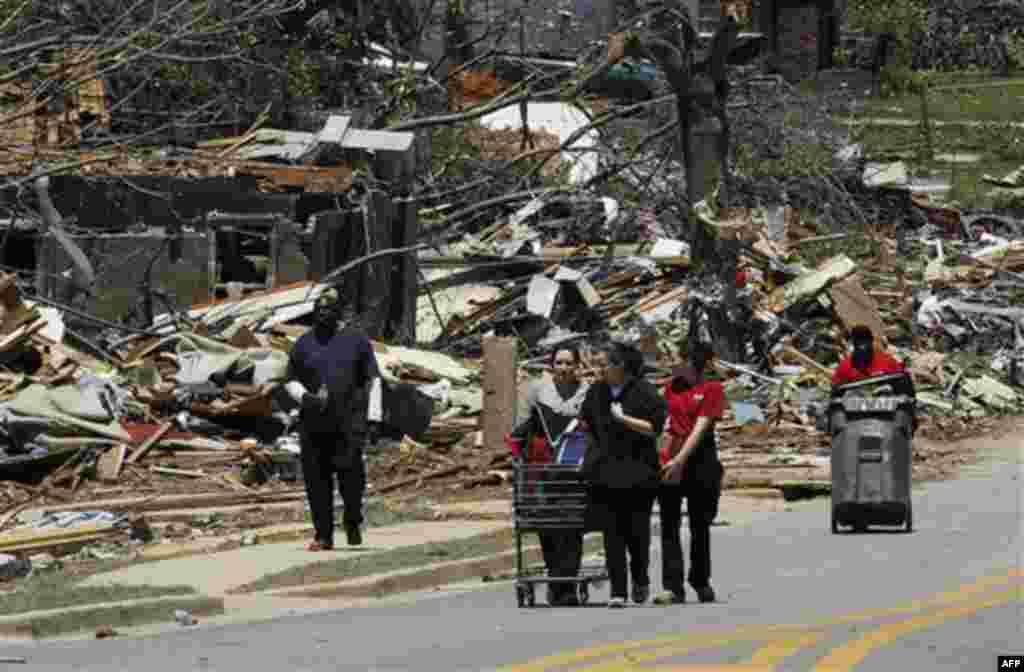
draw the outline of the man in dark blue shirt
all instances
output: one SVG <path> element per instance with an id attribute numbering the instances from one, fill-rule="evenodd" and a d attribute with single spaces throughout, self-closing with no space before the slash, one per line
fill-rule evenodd
<path id="1" fill-rule="evenodd" d="M 344 508 L 344 525 L 349 545 L 361 545 L 362 504 L 366 483 L 363 443 L 367 440 L 376 443 L 382 418 L 382 389 L 378 366 L 371 343 L 365 333 L 350 327 L 338 328 L 341 304 L 336 289 L 328 288 L 321 293 L 315 304 L 313 328 L 298 339 L 290 354 L 286 390 L 300 406 L 300 440 L 304 476 L 316 537 L 309 549 L 315 551 L 333 549 L 334 513 L 333 487 L 336 474 Z"/>

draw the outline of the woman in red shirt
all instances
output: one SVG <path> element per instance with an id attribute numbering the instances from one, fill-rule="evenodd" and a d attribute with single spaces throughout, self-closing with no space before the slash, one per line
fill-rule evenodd
<path id="1" fill-rule="evenodd" d="M 720 496 L 723 471 L 717 452 L 714 425 L 724 412 L 725 400 L 723 387 L 719 382 L 705 380 L 704 373 L 714 354 L 709 344 L 697 343 L 688 353 L 688 364 L 678 369 L 664 392 L 669 412 L 668 429 L 659 451 L 662 483 L 658 491 L 662 541 L 663 585 L 666 592 L 654 601 L 660 604 L 685 603 L 684 574 L 685 566 L 680 535 L 682 498 L 686 498 L 691 541 L 689 574 L 687 580 L 694 589 L 700 602 L 714 602 L 715 595 L 710 583 L 711 566 L 710 553 L 710 527 L 717 514 Z"/>

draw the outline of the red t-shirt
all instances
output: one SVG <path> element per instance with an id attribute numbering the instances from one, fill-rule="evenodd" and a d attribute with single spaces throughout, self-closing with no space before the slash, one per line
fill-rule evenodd
<path id="1" fill-rule="evenodd" d="M 666 386 L 664 394 L 668 406 L 669 418 L 668 430 L 672 437 L 679 437 L 676 441 L 663 443 L 659 455 L 662 465 L 666 464 L 674 454 L 670 454 L 670 445 L 677 443 L 676 450 L 682 447 L 682 443 L 694 429 L 698 419 L 702 417 L 718 419 L 723 416 L 725 404 L 724 388 L 718 381 L 704 381 L 681 392 L 673 392 L 671 384 Z"/>
<path id="2" fill-rule="evenodd" d="M 887 353 L 875 351 L 867 369 L 858 369 L 853 366 L 852 355 L 847 356 L 840 364 L 833 373 L 832 384 L 836 386 L 855 382 L 867 378 L 904 371 L 904 366 L 900 361 Z"/>

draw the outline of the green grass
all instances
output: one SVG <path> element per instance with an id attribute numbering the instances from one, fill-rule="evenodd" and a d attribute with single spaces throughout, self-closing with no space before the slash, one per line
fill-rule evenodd
<path id="1" fill-rule="evenodd" d="M 928 112 L 931 119 L 937 121 L 953 121 L 968 120 L 1005 122 L 1010 121 L 1024 121 L 1024 79 L 1019 78 L 1010 80 L 997 80 L 989 79 L 977 82 L 983 85 L 975 88 L 937 82 L 928 93 Z M 921 102 L 920 97 L 914 93 L 896 97 L 874 98 L 865 101 L 861 115 L 878 117 L 916 119 L 920 118 Z"/>
<path id="2" fill-rule="evenodd" d="M 187 586 L 169 586 L 165 587 L 112 585 L 106 586 L 86 586 L 76 585 L 74 580 L 59 573 L 49 573 L 33 576 L 19 583 L 16 592 L 0 595 L 0 614 L 6 615 L 87 605 L 166 596 L 189 595 L 194 594 L 194 588 Z"/>
<path id="3" fill-rule="evenodd" d="M 457 540 L 406 547 L 378 553 L 349 555 L 264 576 L 256 581 L 233 589 L 231 593 L 245 593 L 351 579 L 439 562 L 483 556 L 508 551 L 514 545 L 514 533 L 512 529 L 503 529 L 493 532 Z"/>
<path id="4" fill-rule="evenodd" d="M 340 581 L 443 562 L 482 557 L 506 552 L 514 548 L 515 540 L 514 531 L 510 528 L 467 538 L 395 549 L 390 551 L 363 555 L 351 555 L 265 576 L 256 581 L 234 589 L 231 593 L 247 593 L 315 584 Z M 600 534 L 585 539 L 584 552 L 592 552 L 601 546 Z M 524 540 L 524 545 L 534 545 L 537 539 L 528 535 Z"/>
<path id="5" fill-rule="evenodd" d="M 988 122 L 980 126 L 951 125 L 931 127 L 931 148 L 934 156 L 929 159 L 927 136 L 921 125 L 899 127 L 870 123 L 869 119 L 881 117 L 921 121 L 920 98 L 914 95 L 868 100 L 857 118 L 865 121 L 851 126 L 853 141 L 863 144 L 869 159 L 878 161 L 905 160 L 915 176 L 945 178 L 953 187 L 947 199 L 967 208 L 992 207 L 997 204 L 991 193 L 994 187 L 981 181 L 984 174 L 1001 177 L 1024 164 L 1024 128 L 1011 126 L 1010 122 L 1024 122 L 1024 80 L 1017 79 L 1011 85 L 972 89 L 963 88 L 931 90 L 928 97 L 929 119 L 934 122 L 979 121 Z M 945 154 L 976 154 L 981 159 L 974 163 L 958 163 L 938 161 L 933 157 Z"/>

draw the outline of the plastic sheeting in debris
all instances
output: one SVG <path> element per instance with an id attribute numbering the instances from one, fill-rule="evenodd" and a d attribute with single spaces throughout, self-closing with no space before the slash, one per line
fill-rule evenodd
<path id="1" fill-rule="evenodd" d="M 234 329 L 244 326 L 258 326 L 259 331 L 269 330 L 272 326 L 298 319 L 312 313 L 316 299 L 327 285 L 304 283 L 300 285 L 244 298 L 238 301 L 215 304 L 193 308 L 186 313 L 190 319 L 198 320 L 207 325 L 222 321 L 234 320 Z M 154 329 L 159 333 L 170 334 L 178 329 L 171 315 L 165 314 L 154 317 Z"/>
<path id="2" fill-rule="evenodd" d="M 75 385 L 54 388 L 52 395 L 50 389 L 41 384 L 33 384 L 20 391 L 7 407 L 13 412 L 20 415 L 46 418 L 73 430 L 81 430 L 89 434 L 93 434 L 126 442 L 131 440 L 130 435 L 113 419 L 107 422 L 96 421 L 74 415 L 64 410 L 72 408 L 69 401 L 82 393 Z M 57 399 L 62 400 L 58 406 Z"/>
<path id="3" fill-rule="evenodd" d="M 458 363 L 455 359 L 441 353 L 417 350 L 396 346 L 388 345 L 375 353 L 384 377 L 394 379 L 392 370 L 403 365 L 414 366 L 431 373 L 441 379 L 448 379 L 455 383 L 467 383 L 472 379 L 474 372 Z"/>

